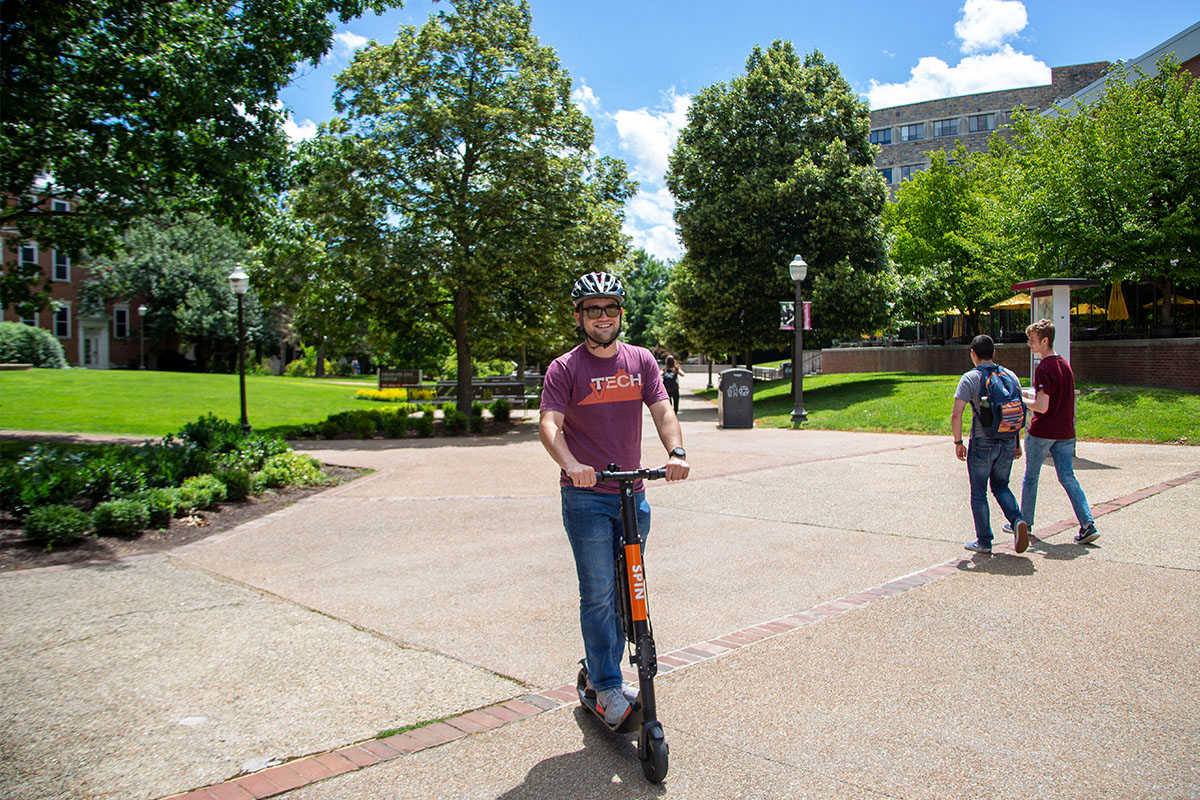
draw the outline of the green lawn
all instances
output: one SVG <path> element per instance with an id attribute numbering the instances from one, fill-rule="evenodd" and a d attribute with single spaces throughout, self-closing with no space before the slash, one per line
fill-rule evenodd
<path id="1" fill-rule="evenodd" d="M 804 406 L 808 416 L 806 427 L 837 430 L 950 434 L 950 415 L 958 376 L 922 375 L 903 373 L 811 375 L 804 379 Z M 1200 394 L 1145 387 L 1082 384 L 1078 407 L 1077 435 L 1081 439 L 1159 443 L 1176 442 L 1200 443 Z M 790 379 L 775 381 L 755 381 L 754 412 L 757 425 L 772 427 L 792 427 L 790 417 L 793 407 Z M 716 389 L 701 393 L 715 402 Z"/>
<path id="2" fill-rule="evenodd" d="M 0 428 L 71 432 L 112 433 L 158 437 L 174 431 L 208 413 L 234 421 L 240 420 L 239 383 L 236 375 L 120 370 L 38 370 L 0 372 Z M 247 418 L 255 430 L 265 431 L 324 420 L 328 415 L 342 410 L 375 407 L 379 404 L 353 399 L 356 390 L 375 386 L 371 376 L 326 379 L 246 376 Z"/>
<path id="3" fill-rule="evenodd" d="M 113 433 L 158 437 L 174 431 L 208 413 L 235 421 L 240 418 L 237 376 L 146 371 L 32 370 L 0 373 L 0 428 L 70 432 Z M 810 375 L 804 382 L 804 404 L 809 416 L 807 427 L 842 430 L 949 434 L 949 419 L 957 376 L 936 376 L 901 373 Z M 1200 395 L 1164 389 L 1086 384 L 1079 402 L 1078 438 L 1142 442 L 1200 442 Z M 379 404 L 353 399 L 357 389 L 373 385 L 370 377 L 321 379 L 247 376 L 248 421 L 256 430 L 268 431 L 321 421 L 337 411 L 375 407 Z M 789 428 L 792 405 L 789 380 L 755 382 L 755 415 L 759 425 Z M 715 389 L 702 394 L 715 401 Z"/>

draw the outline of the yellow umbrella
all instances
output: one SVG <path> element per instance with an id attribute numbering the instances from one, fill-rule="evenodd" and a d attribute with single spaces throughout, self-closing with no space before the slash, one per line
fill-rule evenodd
<path id="1" fill-rule="evenodd" d="M 1120 320 L 1125 320 L 1130 318 L 1122 292 L 1120 282 L 1114 282 L 1108 305 L 1107 319 L 1111 321 Z"/>
<path id="2" fill-rule="evenodd" d="M 1029 293 L 1019 293 L 1010 298 L 999 303 L 991 306 L 992 309 L 1011 310 L 1016 310 L 1029 309 L 1031 300 Z"/>
<path id="3" fill-rule="evenodd" d="M 1180 297 L 1176 295 L 1173 299 L 1173 303 L 1176 305 L 1196 305 L 1197 301 L 1191 299 L 1186 297 Z M 1161 306 L 1163 301 L 1159 297 L 1155 302 L 1143 304 L 1143 308 L 1148 309 Z"/>
<path id="4" fill-rule="evenodd" d="M 1087 303 L 1081 303 L 1072 309 L 1072 314 L 1077 315 L 1097 315 L 1106 313 L 1106 309 L 1103 307 Z"/>
<path id="5" fill-rule="evenodd" d="M 963 316 L 959 315 L 956 315 L 954 328 L 952 336 L 956 338 L 963 336 Z"/>

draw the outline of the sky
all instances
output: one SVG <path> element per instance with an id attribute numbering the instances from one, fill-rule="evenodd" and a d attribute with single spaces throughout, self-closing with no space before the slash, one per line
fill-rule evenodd
<path id="1" fill-rule="evenodd" d="M 934 0 L 834 2 L 827 0 L 759 0 L 747 4 L 715 0 L 530 0 L 534 33 L 543 45 L 553 47 L 573 81 L 573 99 L 594 121 L 598 152 L 625 160 L 640 189 L 627 205 L 624 230 L 635 246 L 663 260 L 678 260 L 683 251 L 674 231 L 673 200 L 663 181 L 669 156 L 693 96 L 705 87 L 744 74 L 746 59 L 755 45 L 768 46 L 776 39 L 791 40 L 800 54 L 818 50 L 838 66 L 850 87 L 874 109 L 951 96 L 1049 83 L 1051 66 L 1134 59 L 1200 20 L 1199 0 L 1087 0 Z M 293 141 L 315 135 L 316 125 L 333 117 L 334 76 L 348 66 L 355 50 L 373 40 L 390 44 L 401 25 L 422 26 L 432 13 L 450 9 L 447 1 L 407 0 L 403 8 L 338 24 L 333 49 L 318 66 L 302 65 L 280 97 L 289 111 L 288 132 Z"/>

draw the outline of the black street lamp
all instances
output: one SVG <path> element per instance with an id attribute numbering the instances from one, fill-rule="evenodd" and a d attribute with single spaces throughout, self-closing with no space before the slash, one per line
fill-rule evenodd
<path id="1" fill-rule="evenodd" d="M 792 374 L 794 405 L 791 419 L 794 423 L 807 421 L 807 416 L 803 404 L 803 354 L 802 333 L 804 325 L 804 319 L 801 284 L 807 273 L 807 264 L 798 253 L 789 265 L 789 274 L 795 285 L 795 303 L 793 315 L 793 324 L 795 335 L 793 354 Z"/>
<path id="2" fill-rule="evenodd" d="M 141 304 L 137 309 L 139 316 L 140 350 L 139 353 L 139 369 L 145 370 L 144 347 L 144 325 L 145 315 L 148 309 L 145 304 Z"/>
<path id="3" fill-rule="evenodd" d="M 238 361 L 241 409 L 241 427 L 244 433 L 249 433 L 251 429 L 247 419 L 245 377 L 245 340 L 243 306 L 243 298 L 249 287 L 249 278 L 242 266 L 238 265 L 228 277 L 229 284 L 237 299 L 238 329 Z"/>

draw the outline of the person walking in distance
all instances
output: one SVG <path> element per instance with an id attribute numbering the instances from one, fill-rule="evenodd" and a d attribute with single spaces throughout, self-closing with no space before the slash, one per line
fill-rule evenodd
<path id="1" fill-rule="evenodd" d="M 1080 544 L 1089 544 L 1099 537 L 1085 494 L 1074 473 L 1073 462 L 1075 451 L 1075 396 L 1073 372 L 1068 362 L 1054 351 L 1055 327 L 1050 319 L 1042 319 L 1026 328 L 1028 344 L 1032 352 L 1040 357 L 1032 382 L 1032 389 L 1023 390 L 1033 415 L 1025 440 L 1027 459 L 1022 488 L 1021 517 L 1032 526 L 1035 515 L 1040 471 L 1048 453 L 1052 457 L 1059 482 L 1066 491 L 1081 529 L 1073 540 Z"/>
<path id="2" fill-rule="evenodd" d="M 672 355 L 668 354 L 665 358 L 662 378 L 664 386 L 671 400 L 674 412 L 678 415 L 680 392 L 679 378 L 685 374 L 683 370 L 677 363 L 676 358 Z"/>
<path id="3" fill-rule="evenodd" d="M 546 370 L 540 407 L 539 436 L 544 447 L 560 467 L 560 487 L 563 522 L 575 559 L 580 595 L 580 621 L 590 687 L 597 693 L 597 705 L 609 725 L 618 726 L 630 713 L 637 689 L 625 687 L 620 667 L 625 645 L 614 588 L 616 555 L 624 545 L 619 490 L 617 483 L 597 484 L 595 474 L 613 464 L 623 471 L 641 468 L 642 407 L 647 405 L 668 459 L 665 464 L 667 481 L 685 480 L 689 473 L 680 426 L 661 378 L 656 358 L 646 349 L 618 342 L 625 295 L 620 280 L 608 273 L 588 273 L 577 279 L 571 292 L 575 319 L 584 342 L 556 359 Z M 645 499 L 644 484 L 635 484 L 638 526 L 643 545 L 650 528 L 650 508 Z"/>
<path id="4" fill-rule="evenodd" d="M 975 529 L 975 540 L 966 543 L 965 549 L 990 555 L 993 541 L 987 492 L 989 487 L 1015 533 L 1014 548 L 1019 554 L 1027 549 L 1029 527 L 1022 517 L 1015 497 L 1009 487 L 1012 459 L 1021 457 L 1020 428 L 1024 421 L 1024 406 L 1021 400 L 1019 381 L 1015 374 L 994 362 L 994 343 L 990 336 L 980 334 L 972 341 L 970 353 L 975 367 L 962 375 L 956 389 L 951 422 L 956 458 L 967 463 L 970 492 L 970 503 Z M 963 411 L 968 404 L 973 411 L 968 448 L 962 437 Z M 1019 418 L 1006 418 L 1007 412 L 1016 412 Z"/>

